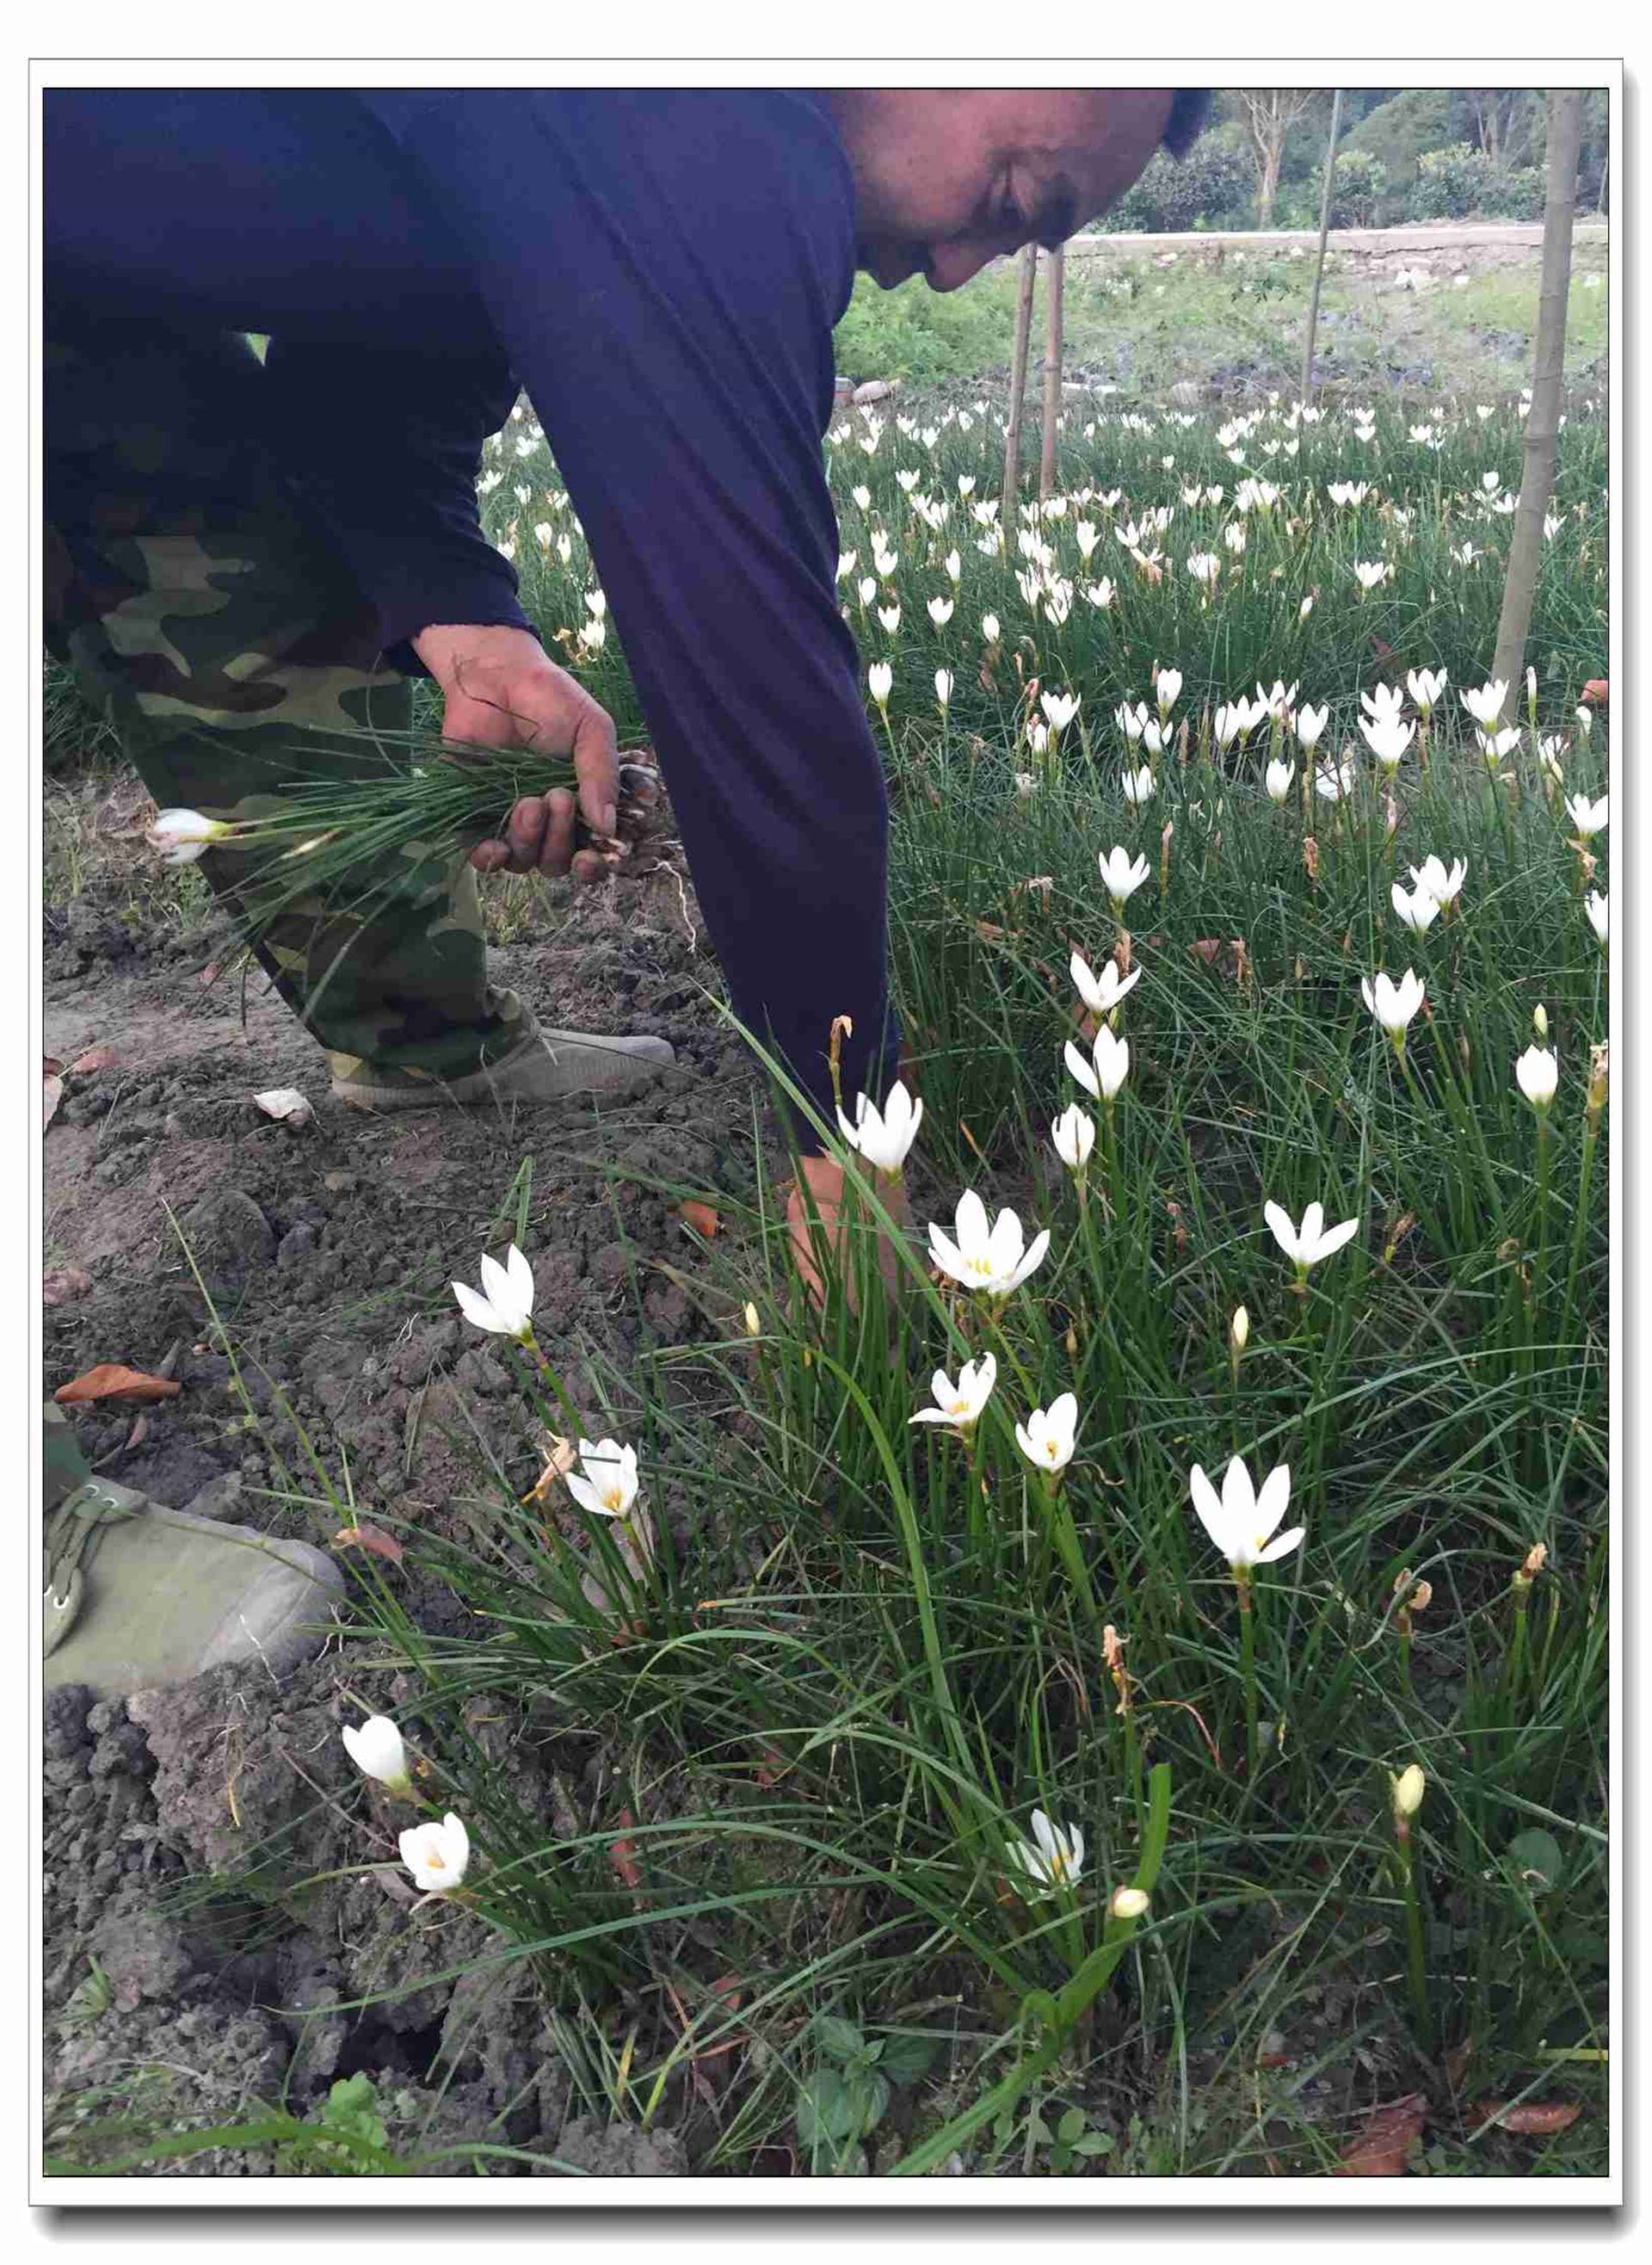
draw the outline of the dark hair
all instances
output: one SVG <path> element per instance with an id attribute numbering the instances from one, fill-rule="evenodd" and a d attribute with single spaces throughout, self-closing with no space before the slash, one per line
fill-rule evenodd
<path id="1" fill-rule="evenodd" d="M 1163 138 L 1164 144 L 1176 158 L 1184 156 L 1204 126 L 1212 99 L 1213 90 L 1176 90 Z"/>

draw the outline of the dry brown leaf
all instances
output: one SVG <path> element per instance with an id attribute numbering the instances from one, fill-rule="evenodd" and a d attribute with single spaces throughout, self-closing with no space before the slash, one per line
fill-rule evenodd
<path id="1" fill-rule="evenodd" d="M 978 935 L 985 941 L 1001 941 L 1007 933 L 1003 927 L 979 917 L 975 924 Z"/>
<path id="2" fill-rule="evenodd" d="M 403 1546 L 395 1537 L 371 1524 L 361 1524 L 339 1530 L 333 1537 L 335 1546 L 360 1548 L 399 1566 L 404 1556 Z"/>
<path id="3" fill-rule="evenodd" d="M 220 972 L 219 964 L 216 960 L 211 960 L 199 972 L 196 980 L 199 985 L 203 987 L 209 986 L 217 977 Z"/>
<path id="4" fill-rule="evenodd" d="M 1582 2111 L 1580 2103 L 1558 2101 L 1527 2101 L 1514 2105 L 1494 2097 L 1477 2101 L 1473 2113 L 1481 2121 L 1490 2121 L 1504 2130 L 1525 2134 L 1546 2135 L 1563 2131 L 1576 2121 Z"/>
<path id="5" fill-rule="evenodd" d="M 642 1885 L 642 1875 L 637 1859 L 636 1843 L 629 1838 L 621 1838 L 609 1845 L 608 1854 L 611 1868 L 622 1883 L 629 1889 L 636 1890 Z M 622 1827 L 630 1828 L 635 1821 L 630 1809 L 621 1810 L 618 1821 Z"/>
<path id="6" fill-rule="evenodd" d="M 89 1291 L 92 1285 L 91 1276 L 81 1269 L 71 1266 L 66 1268 L 48 1270 L 42 1278 L 42 1304 L 47 1307 L 58 1306 Z"/>
<path id="7" fill-rule="evenodd" d="M 178 1382 L 116 1364 L 101 1364 L 58 1387 L 54 1395 L 56 1403 L 68 1405 L 98 1402 L 112 1398 L 124 1398 L 144 1402 L 153 1402 L 177 1396 L 182 1389 Z"/>
<path id="8" fill-rule="evenodd" d="M 116 1058 L 114 1050 L 111 1045 L 99 1044 L 88 1048 L 69 1065 L 69 1074 L 77 1076 L 89 1076 L 114 1064 Z"/>
<path id="9" fill-rule="evenodd" d="M 717 1208 L 703 1200 L 690 1198 L 680 1205 L 680 1214 L 687 1227 L 708 1239 L 715 1237 L 720 1227 L 720 1217 Z"/>
<path id="10" fill-rule="evenodd" d="M 43 1080 L 43 1130 L 50 1125 L 63 1095 L 63 1080 L 61 1075 L 47 1074 Z"/>
<path id="11" fill-rule="evenodd" d="M 1219 938 L 1204 938 L 1193 941 L 1189 947 L 1190 955 L 1201 959 L 1208 966 L 1215 966 L 1222 947 Z"/>
<path id="12" fill-rule="evenodd" d="M 1305 835 L 1302 843 L 1302 853 L 1304 864 L 1311 882 L 1317 883 L 1319 866 L 1319 851 L 1316 839 L 1310 835 Z"/>
<path id="13" fill-rule="evenodd" d="M 1395 2176 L 1406 2174 L 1408 2150 L 1420 2138 L 1427 2116 L 1426 2103 L 1422 2094 L 1411 2094 L 1371 2110 L 1363 2132 L 1345 2149 L 1335 2174 L 1341 2176 Z"/>

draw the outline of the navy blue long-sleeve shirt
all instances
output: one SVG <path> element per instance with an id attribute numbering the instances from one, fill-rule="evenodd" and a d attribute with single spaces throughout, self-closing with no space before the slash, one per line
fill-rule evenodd
<path id="1" fill-rule="evenodd" d="M 46 311 L 127 313 L 267 332 L 268 437 L 299 495 L 375 603 L 387 653 L 431 623 L 525 623 L 513 569 L 480 532 L 475 490 L 482 441 L 505 419 L 520 383 L 533 402 L 584 527 L 660 756 L 704 914 L 741 1020 L 775 1047 L 829 1117 L 826 1049 L 833 1016 L 852 1016 L 844 1084 L 881 1098 L 895 1071 L 885 974 L 886 798 L 850 637 L 835 602 L 838 535 L 820 447 L 833 409 L 832 332 L 852 289 L 855 238 L 849 165 L 822 106 L 796 91 L 55 91 L 43 98 Z"/>

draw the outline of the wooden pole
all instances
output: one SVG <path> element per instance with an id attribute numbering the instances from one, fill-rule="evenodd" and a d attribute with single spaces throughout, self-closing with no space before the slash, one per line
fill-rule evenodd
<path id="1" fill-rule="evenodd" d="M 1029 353 L 1037 249 L 1030 244 L 1022 250 L 1013 353 L 1009 409 L 1007 429 L 1001 519 L 1008 545 L 1013 557 L 1019 473 L 1020 440 Z"/>
<path id="2" fill-rule="evenodd" d="M 1543 523 L 1553 491 L 1556 459 L 1583 103 L 1581 90 L 1547 91 L 1547 158 L 1546 204 L 1531 411 L 1526 420 L 1522 482 L 1513 523 L 1492 669 L 1493 679 L 1506 684 L 1502 719 L 1506 725 L 1519 714 L 1522 669 L 1543 547 Z"/>
<path id="3" fill-rule="evenodd" d="M 1062 397 L 1064 273 L 1064 250 L 1059 247 L 1050 253 L 1046 273 L 1046 323 L 1039 495 L 1042 502 L 1054 489 L 1058 432 Z"/>
<path id="4" fill-rule="evenodd" d="M 1339 87 L 1335 92 L 1323 180 L 1318 247 L 1309 308 L 1300 393 L 1304 403 L 1311 399 L 1314 349 L 1332 199 L 1335 165 L 1343 93 Z"/>

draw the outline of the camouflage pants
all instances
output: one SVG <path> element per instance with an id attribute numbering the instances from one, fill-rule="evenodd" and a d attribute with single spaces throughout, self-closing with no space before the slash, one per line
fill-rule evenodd
<path id="1" fill-rule="evenodd" d="M 275 809 L 284 783 L 359 774 L 372 760 L 349 732 L 404 732 L 411 724 L 411 686 L 380 659 L 374 611 L 286 491 L 280 470 L 258 444 L 261 363 L 239 334 L 189 334 L 145 324 L 99 321 L 94 329 L 48 321 L 44 358 L 46 469 L 45 600 L 47 645 L 104 715 L 157 802 L 229 819 Z M 394 892 L 360 914 L 311 900 L 288 909 L 253 945 L 281 994 L 329 1052 L 338 1076 L 370 1063 L 377 1083 L 460 1079 L 532 1042 L 534 1020 L 513 994 L 489 987 L 477 880 L 462 856 L 442 849 L 411 864 Z M 229 902 L 258 873 L 256 853 L 216 849 L 200 859 L 202 874 Z"/>

